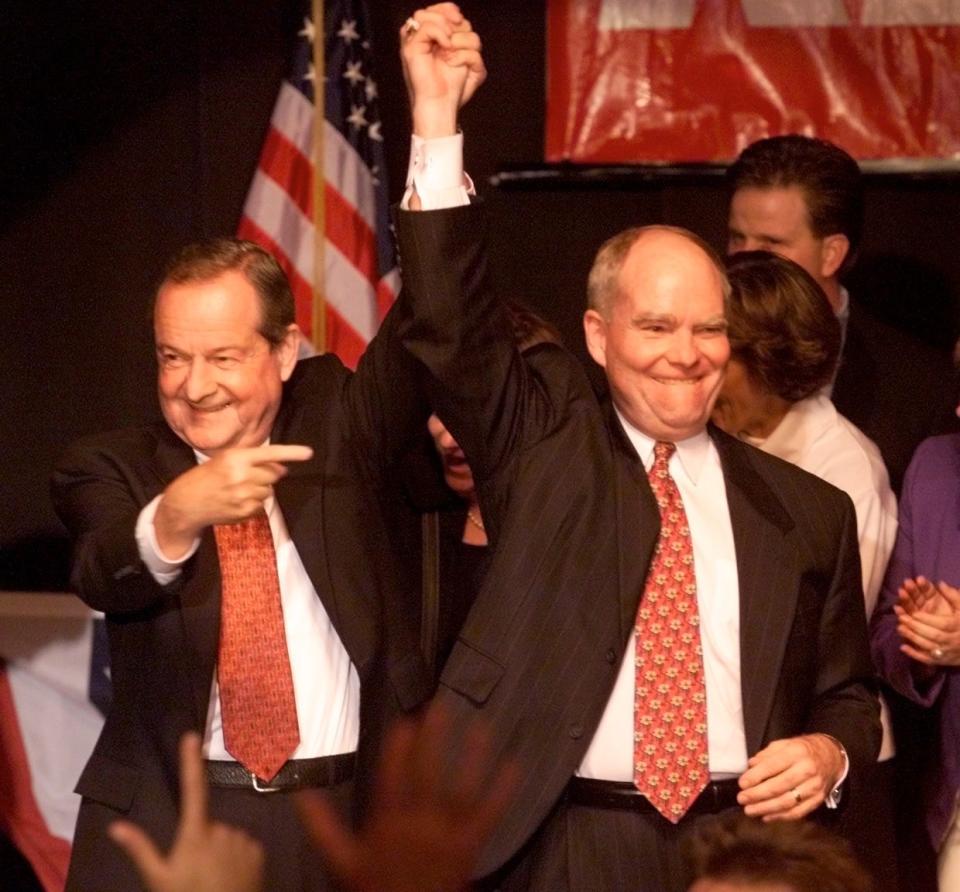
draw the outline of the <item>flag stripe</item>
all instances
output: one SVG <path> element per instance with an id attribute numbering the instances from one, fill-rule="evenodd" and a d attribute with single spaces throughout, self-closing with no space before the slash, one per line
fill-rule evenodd
<path id="1" fill-rule="evenodd" d="M 260 171 L 289 194 L 290 198 L 308 219 L 314 220 L 313 199 L 313 164 L 280 132 L 271 128 L 263 147 L 260 164 Z"/>
<path id="2" fill-rule="evenodd" d="M 313 145 L 314 106 L 306 96 L 295 88 L 287 81 L 283 81 L 275 105 L 270 124 L 273 129 L 280 133 L 307 158 L 312 157 Z"/>
<path id="3" fill-rule="evenodd" d="M 326 322 L 328 335 L 333 343 L 337 344 L 337 354 L 344 364 L 351 368 L 355 368 L 366 347 L 368 340 L 360 336 L 350 325 L 346 323 L 337 311 L 328 304 L 326 308 Z"/>
<path id="4" fill-rule="evenodd" d="M 312 282 L 314 274 L 314 253 L 313 249 L 314 227 L 312 222 L 291 199 L 285 190 L 258 169 L 251 185 L 249 207 L 246 216 L 282 250 L 298 273 L 306 282 Z"/>
<path id="5" fill-rule="evenodd" d="M 338 246 L 328 239 L 325 245 L 325 276 L 327 284 L 326 300 L 357 333 L 368 341 L 374 336 L 379 323 L 379 317 L 376 292 L 373 284 L 360 273 L 352 262 L 340 251 Z"/>
<path id="6" fill-rule="evenodd" d="M 356 207 L 371 228 L 375 226 L 375 211 L 373 199 L 374 179 L 363 160 L 338 129 L 329 122 L 325 120 L 324 133 L 324 169 L 327 180 L 336 184 L 347 200 Z M 313 145 L 313 106 L 305 96 L 288 83 L 284 81 L 271 122 L 271 130 L 280 136 L 309 163 Z M 265 166 L 261 157 L 261 167 Z"/>
<path id="7" fill-rule="evenodd" d="M 371 173 L 360 156 L 339 131 L 330 122 L 325 122 L 324 135 L 324 169 L 327 181 L 335 184 L 347 201 L 356 207 L 358 212 L 372 229 L 376 227 L 376 215 L 374 193 L 375 182 Z"/>
<path id="8" fill-rule="evenodd" d="M 42 885 L 47 892 L 64 888 L 70 852 L 70 843 L 51 834 L 33 793 L 33 782 L 6 667 L 0 661 L 0 752 L 5 769 L 5 781 L 0 786 L 0 808 L 12 841 L 28 860 Z"/>
<path id="9" fill-rule="evenodd" d="M 344 257 L 349 259 L 374 288 L 377 282 L 377 267 L 376 242 L 374 233 L 350 203 L 328 181 L 325 190 L 325 199 L 327 208 L 326 221 L 326 236 L 328 241 L 335 244 Z"/>
<path id="10" fill-rule="evenodd" d="M 312 335 L 312 315 L 311 310 L 313 298 L 312 288 L 307 280 L 301 276 L 284 251 L 267 233 L 248 217 L 243 217 L 237 232 L 238 236 L 259 244 L 274 256 L 288 278 L 295 301 L 295 318 L 299 328 L 306 338 L 310 339 Z"/>
<path id="11" fill-rule="evenodd" d="M 328 242 L 326 257 L 326 278 L 330 292 L 326 297 L 330 308 L 337 316 L 338 331 L 348 333 L 351 340 L 360 338 L 365 344 L 373 335 L 378 327 L 380 298 L 370 283 L 363 279 L 352 263 L 335 246 Z M 308 338 L 311 333 L 310 302 L 312 298 L 312 290 L 308 282 L 301 276 L 280 245 L 248 218 L 243 218 L 237 235 L 257 242 L 272 253 L 290 280 L 297 308 L 297 323 Z"/>

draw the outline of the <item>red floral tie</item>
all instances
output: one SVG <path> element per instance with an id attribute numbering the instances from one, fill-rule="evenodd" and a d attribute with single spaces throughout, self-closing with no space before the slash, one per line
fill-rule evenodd
<path id="1" fill-rule="evenodd" d="M 274 546 L 267 516 L 261 513 L 243 522 L 214 527 L 222 578 L 221 613 L 218 671 L 224 741 L 227 752 L 263 781 L 271 780 L 298 745 L 300 738 L 282 612 Z"/>
<path id="2" fill-rule="evenodd" d="M 709 781 L 705 687 L 692 544 L 687 520 L 679 491 L 668 470 L 669 459 L 676 447 L 674 443 L 656 442 L 649 480 L 660 510 L 661 528 L 636 620 L 636 666 L 634 760 L 634 784 L 669 822 L 677 823 Z"/>

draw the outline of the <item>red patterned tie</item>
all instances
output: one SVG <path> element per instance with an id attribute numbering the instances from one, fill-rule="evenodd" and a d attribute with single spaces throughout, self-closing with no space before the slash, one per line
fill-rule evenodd
<path id="1" fill-rule="evenodd" d="M 679 491 L 668 470 L 668 462 L 676 447 L 674 443 L 656 442 L 649 480 L 660 510 L 661 530 L 648 574 L 636 622 L 636 664 L 634 762 L 634 784 L 669 822 L 677 823 L 709 781 L 705 686 L 692 546 L 687 520 Z"/>
<path id="2" fill-rule="evenodd" d="M 214 526 L 222 578 L 221 621 L 218 663 L 218 677 L 225 748 L 235 759 L 265 782 L 271 780 L 298 745 L 300 738 L 282 612 L 274 546 L 267 516 L 261 513 L 243 523 Z"/>

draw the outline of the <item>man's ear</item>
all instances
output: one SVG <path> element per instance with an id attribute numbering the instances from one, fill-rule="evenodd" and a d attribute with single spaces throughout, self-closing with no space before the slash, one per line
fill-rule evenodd
<path id="1" fill-rule="evenodd" d="M 281 380 L 286 381 L 290 378 L 298 358 L 300 344 L 302 335 L 297 325 L 293 323 L 287 327 L 284 337 L 274 349 L 279 361 Z"/>
<path id="2" fill-rule="evenodd" d="M 583 317 L 583 327 L 588 350 L 592 358 L 602 367 L 606 368 L 606 352 L 607 322 L 599 312 L 593 309 L 587 309 Z"/>
<path id="3" fill-rule="evenodd" d="M 830 278 L 835 276 L 841 267 L 850 250 L 850 243 L 848 237 L 840 232 L 825 237 L 822 241 L 821 254 L 821 278 Z"/>

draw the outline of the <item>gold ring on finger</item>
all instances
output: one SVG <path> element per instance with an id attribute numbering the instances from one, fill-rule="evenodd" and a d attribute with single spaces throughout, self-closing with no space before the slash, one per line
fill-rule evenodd
<path id="1" fill-rule="evenodd" d="M 795 787 L 790 791 L 794 798 L 796 804 L 800 804 L 803 798 L 799 790 Z"/>

